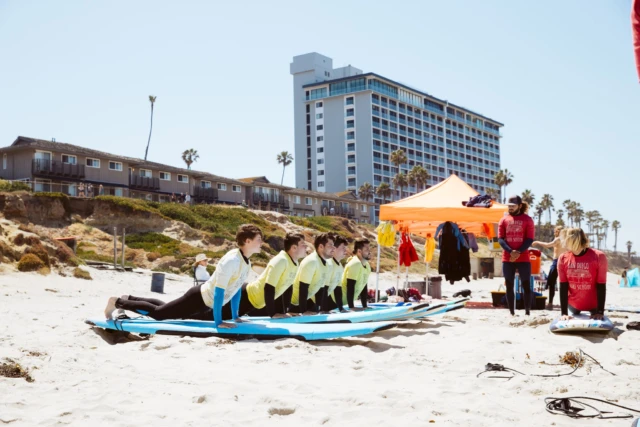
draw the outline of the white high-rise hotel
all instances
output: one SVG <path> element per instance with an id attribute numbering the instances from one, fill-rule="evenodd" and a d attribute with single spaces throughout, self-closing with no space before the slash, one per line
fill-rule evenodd
<path id="1" fill-rule="evenodd" d="M 429 186 L 440 182 L 453 172 L 482 194 L 489 188 L 495 188 L 494 175 L 500 168 L 500 130 L 502 123 L 376 74 L 363 72 L 351 66 L 334 69 L 331 58 L 315 53 L 293 57 L 289 70 L 294 77 L 295 154 L 296 187 L 323 192 L 339 192 L 345 189 L 354 190 L 367 181 L 376 187 L 383 182 L 390 183 L 398 171 L 389 161 L 390 153 L 401 148 L 410 160 L 400 168 L 405 174 L 415 165 L 422 165 L 430 174 Z M 414 194 L 420 189 L 408 186 L 402 196 Z"/>

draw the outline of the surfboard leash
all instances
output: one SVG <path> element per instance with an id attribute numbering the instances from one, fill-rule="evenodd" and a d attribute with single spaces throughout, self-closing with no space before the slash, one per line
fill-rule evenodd
<path id="1" fill-rule="evenodd" d="M 593 406 L 576 399 L 595 401 L 640 414 L 640 410 L 627 407 L 596 398 L 580 396 L 575 397 L 567 397 L 561 398 L 549 397 L 545 398 L 546 409 L 549 413 L 557 415 L 564 415 L 576 419 L 582 418 L 599 419 L 629 419 L 635 417 L 632 414 L 606 415 L 615 413 L 607 411 L 602 411 Z M 581 413 L 586 410 L 590 410 L 595 411 L 592 413 Z"/>

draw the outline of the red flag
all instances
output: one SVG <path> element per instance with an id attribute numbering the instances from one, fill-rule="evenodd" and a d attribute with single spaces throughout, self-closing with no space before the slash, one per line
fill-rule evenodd
<path id="1" fill-rule="evenodd" d="M 640 78 L 640 0 L 633 0 L 633 4 L 631 14 L 632 27 L 633 39 L 633 43 L 635 55 L 636 64 L 639 80 Z"/>

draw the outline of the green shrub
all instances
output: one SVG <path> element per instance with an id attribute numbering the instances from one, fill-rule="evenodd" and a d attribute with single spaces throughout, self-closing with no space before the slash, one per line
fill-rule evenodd
<path id="1" fill-rule="evenodd" d="M 75 268 L 73 272 L 73 275 L 74 277 L 86 280 L 92 280 L 92 278 L 89 272 L 86 271 L 79 268 Z"/>
<path id="2" fill-rule="evenodd" d="M 38 242 L 32 245 L 26 249 L 25 254 L 32 254 L 36 256 L 43 262 L 46 267 L 50 266 L 50 259 L 47 251 L 42 244 Z"/>
<path id="3" fill-rule="evenodd" d="M 114 205 L 124 209 L 126 211 L 131 213 L 136 212 L 146 212 L 159 214 L 159 211 L 155 208 L 151 206 L 149 202 L 143 200 L 114 196 L 99 196 L 94 199 L 100 201 L 107 202 Z"/>
<path id="4" fill-rule="evenodd" d="M 30 192 L 32 191 L 31 186 L 23 182 L 16 181 L 12 182 L 4 180 L 0 180 L 0 192 L 8 192 L 25 191 Z"/>
<path id="5" fill-rule="evenodd" d="M 24 254 L 21 258 L 18 264 L 18 270 L 23 272 L 36 271 L 40 270 L 42 268 L 46 266 L 40 258 L 33 254 Z"/>

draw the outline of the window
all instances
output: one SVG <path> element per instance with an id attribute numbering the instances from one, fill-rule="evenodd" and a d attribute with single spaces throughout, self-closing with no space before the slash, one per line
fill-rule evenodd
<path id="1" fill-rule="evenodd" d="M 77 164 L 77 157 L 72 155 L 64 155 L 63 153 L 62 158 L 62 162 L 66 164 L 73 164 L 73 165 Z"/>
<path id="2" fill-rule="evenodd" d="M 233 185 L 232 188 L 232 192 L 240 193 L 241 191 L 241 186 L 239 185 Z"/>
<path id="3" fill-rule="evenodd" d="M 189 183 L 189 179 L 187 175 L 184 175 L 178 174 L 177 177 L 178 182 L 181 183 Z"/>
<path id="4" fill-rule="evenodd" d="M 348 120 L 346 123 L 346 127 L 349 128 L 353 128 L 355 127 L 355 123 L 354 120 Z"/>
<path id="5" fill-rule="evenodd" d="M 321 108 L 323 107 L 323 103 L 321 102 L 317 102 L 315 105 L 316 108 Z"/>
<path id="6" fill-rule="evenodd" d="M 325 172 L 324 170 L 318 170 L 317 175 L 320 176 L 324 176 Z"/>
<path id="7" fill-rule="evenodd" d="M 361 212 L 366 213 L 367 211 L 367 205 L 363 205 L 365 204 L 361 205 Z"/>
<path id="8" fill-rule="evenodd" d="M 113 195 L 120 197 L 124 196 L 123 195 L 123 189 L 121 188 L 117 188 L 113 189 Z"/>
<path id="9" fill-rule="evenodd" d="M 296 204 L 300 204 L 301 202 L 301 197 L 296 195 L 294 198 L 294 203 Z"/>
<path id="10" fill-rule="evenodd" d="M 324 159 L 318 159 L 317 162 L 317 164 L 324 164 Z"/>
<path id="11" fill-rule="evenodd" d="M 312 198 L 308 197 L 306 197 L 305 200 L 305 205 L 310 206 L 312 205 Z"/>
<path id="12" fill-rule="evenodd" d="M 316 119 L 322 119 L 323 117 L 323 113 L 320 113 L 316 114 Z"/>
<path id="13" fill-rule="evenodd" d="M 356 167 L 354 166 L 349 166 L 348 169 L 348 175 L 355 175 L 356 173 Z"/>
<path id="14" fill-rule="evenodd" d="M 347 132 L 347 140 L 351 140 L 355 139 L 355 132 L 351 131 L 349 132 Z"/>
<path id="15" fill-rule="evenodd" d="M 355 151 L 355 144 L 353 143 L 348 143 L 347 146 L 347 151 Z"/>
<path id="16" fill-rule="evenodd" d="M 355 155 L 348 155 L 347 158 L 347 163 L 355 163 Z"/>
<path id="17" fill-rule="evenodd" d="M 123 170 L 122 163 L 120 162 L 109 161 L 109 168 L 110 170 L 121 171 Z"/>
<path id="18" fill-rule="evenodd" d="M 349 97 L 347 98 L 346 99 L 346 105 L 353 105 L 354 103 L 354 99 L 353 97 Z"/>
<path id="19" fill-rule="evenodd" d="M 324 187 L 325 185 L 324 181 L 318 181 L 317 186 L 320 187 Z"/>
<path id="20" fill-rule="evenodd" d="M 324 152 L 324 148 L 322 147 L 318 147 L 317 149 L 317 153 L 322 153 Z"/>
<path id="21" fill-rule="evenodd" d="M 225 191 L 227 190 L 226 183 L 218 183 L 217 185 L 217 189 L 221 191 Z"/>
<path id="22" fill-rule="evenodd" d="M 317 125 L 316 128 L 318 130 L 323 130 L 323 125 Z"/>
<path id="23" fill-rule="evenodd" d="M 3 157 L 3 169 L 7 169 L 7 154 L 4 154 Z"/>
<path id="24" fill-rule="evenodd" d="M 202 189 L 203 188 L 208 189 L 206 188 L 211 188 L 211 182 L 209 181 L 201 181 L 200 185 Z"/>
<path id="25" fill-rule="evenodd" d="M 171 179 L 171 174 L 169 173 L 164 172 L 160 172 L 159 175 L 160 180 L 170 181 Z"/>
<path id="26" fill-rule="evenodd" d="M 319 142 L 323 141 L 323 136 L 317 136 L 317 142 Z"/>
<path id="27" fill-rule="evenodd" d="M 356 178 L 349 178 L 348 181 L 348 186 L 351 187 L 356 186 Z"/>
<path id="28" fill-rule="evenodd" d="M 347 117 L 351 117 L 354 116 L 354 109 L 352 108 L 350 108 L 346 110 L 346 115 Z"/>
<path id="29" fill-rule="evenodd" d="M 87 167 L 96 168 L 100 168 L 100 159 L 86 158 L 86 165 Z"/>
<path id="30" fill-rule="evenodd" d="M 139 173 L 141 177 L 147 177 L 151 178 L 152 176 L 152 171 L 150 170 L 144 169 L 140 169 Z"/>

